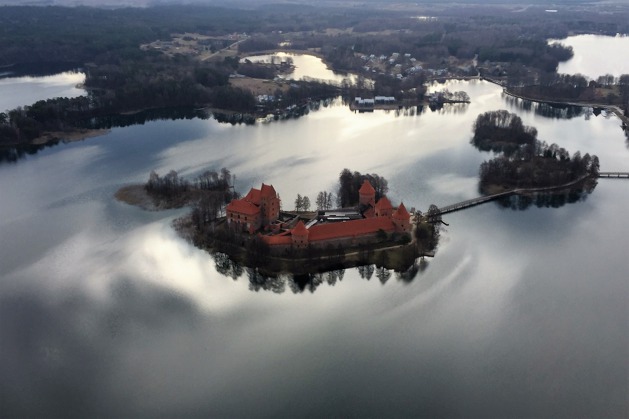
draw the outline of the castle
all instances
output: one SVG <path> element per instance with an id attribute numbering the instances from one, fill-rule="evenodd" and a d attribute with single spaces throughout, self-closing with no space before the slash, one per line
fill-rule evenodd
<path id="1" fill-rule="evenodd" d="M 266 185 L 263 183 L 260 189 L 251 188 L 249 192 L 244 198 L 232 200 L 226 207 L 227 221 L 230 225 L 241 231 L 246 231 L 252 234 L 259 230 L 260 228 L 268 226 L 278 220 L 280 209 L 280 199 L 272 185 Z"/>
<path id="2" fill-rule="evenodd" d="M 279 251 L 290 249 L 304 249 L 309 247 L 350 246 L 376 241 L 384 234 L 388 237 L 395 233 L 409 233 L 411 229 L 410 215 L 403 203 L 396 209 L 384 195 L 376 202 L 376 191 L 367 179 L 359 190 L 359 205 L 357 209 L 329 211 L 320 211 L 317 217 L 305 224 L 300 219 L 296 223 L 289 221 L 285 223 L 279 221 L 280 199 L 272 186 L 263 184 L 260 190 L 252 188 L 244 198 L 232 201 L 227 207 L 227 221 L 230 227 L 252 234 L 261 229 L 265 230 L 261 236 L 262 240 L 270 246 L 272 250 Z"/>

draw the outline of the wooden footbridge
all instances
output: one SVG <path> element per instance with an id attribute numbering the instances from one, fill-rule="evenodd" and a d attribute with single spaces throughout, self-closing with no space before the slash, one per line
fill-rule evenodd
<path id="1" fill-rule="evenodd" d="M 599 172 L 598 178 L 628 178 L 629 180 L 629 172 Z"/>
<path id="2" fill-rule="evenodd" d="M 498 199 L 502 197 L 506 197 L 515 194 L 521 194 L 564 189 L 585 180 L 588 176 L 584 176 L 572 182 L 558 186 L 534 188 L 524 188 L 514 189 L 499 193 L 479 197 L 438 208 L 440 212 L 431 214 L 426 214 L 429 219 L 433 219 L 438 216 L 468 208 Z M 624 178 L 629 179 L 629 172 L 599 172 L 598 177 L 601 178 Z"/>
<path id="3" fill-rule="evenodd" d="M 516 191 L 508 191 L 504 192 L 480 197 L 460 202 L 442 207 L 439 208 L 439 214 L 430 214 L 429 217 L 433 217 L 437 215 L 441 215 L 472 207 L 478 205 L 504 197 L 512 195 Z"/>

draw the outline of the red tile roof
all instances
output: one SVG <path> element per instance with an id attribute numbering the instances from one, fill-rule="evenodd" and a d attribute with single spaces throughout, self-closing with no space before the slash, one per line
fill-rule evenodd
<path id="1" fill-rule="evenodd" d="M 312 226 L 309 231 L 309 242 L 333 239 L 377 233 L 381 229 L 386 232 L 393 231 L 395 227 L 392 221 L 387 217 L 355 220 L 337 223 L 319 224 Z"/>
<path id="2" fill-rule="evenodd" d="M 256 188 L 251 188 L 251 189 L 244 199 L 256 205 L 260 205 L 261 201 L 261 190 L 255 189 Z"/>
<path id="3" fill-rule="evenodd" d="M 386 196 L 384 196 L 376 203 L 375 208 L 379 210 L 388 209 L 392 209 L 393 207 L 391 203 Z"/>
<path id="4" fill-rule="evenodd" d="M 392 217 L 402 220 L 406 220 L 410 219 L 410 215 L 406 209 L 403 203 L 401 203 L 397 210 L 392 214 Z"/>
<path id="5" fill-rule="evenodd" d="M 276 197 L 277 195 L 276 191 L 272 185 L 267 185 L 263 183 L 261 189 L 261 196 L 264 197 Z"/>
<path id="6" fill-rule="evenodd" d="M 375 194 L 375 190 L 368 180 L 364 180 L 363 184 L 359 190 L 359 193 L 362 194 Z"/>
<path id="7" fill-rule="evenodd" d="M 242 214 L 253 215 L 257 214 L 261 211 L 259 207 L 244 199 L 237 200 L 233 200 L 227 205 L 226 210 L 229 212 L 234 212 Z"/>
<path id="8" fill-rule="evenodd" d="M 300 219 L 292 231 L 293 236 L 294 235 L 303 236 L 308 236 L 309 233 L 304 224 Z"/>

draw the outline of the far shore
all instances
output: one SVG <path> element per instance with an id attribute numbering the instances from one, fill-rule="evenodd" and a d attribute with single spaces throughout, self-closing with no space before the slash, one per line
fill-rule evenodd
<path id="1" fill-rule="evenodd" d="M 57 141 L 70 142 L 81 141 L 90 138 L 102 136 L 107 134 L 112 130 L 108 129 L 77 129 L 79 128 L 68 131 L 54 131 L 46 132 L 30 141 L 26 142 L 20 142 L 2 143 L 0 146 L 12 147 L 28 145 L 43 145 Z"/>

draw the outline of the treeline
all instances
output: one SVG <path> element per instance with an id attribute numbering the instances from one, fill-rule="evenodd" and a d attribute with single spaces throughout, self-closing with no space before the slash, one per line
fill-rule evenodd
<path id="1" fill-rule="evenodd" d="M 71 62 L 83 63 L 93 61 L 114 51 L 118 56 L 122 50 L 133 55 L 140 44 L 160 39 L 165 40 L 170 39 L 171 34 L 189 32 L 215 36 L 237 33 L 259 33 L 307 31 L 329 28 L 347 28 L 357 20 L 369 18 L 370 12 L 361 10 L 353 10 L 351 20 L 341 8 L 275 6 L 267 5 L 246 9 L 185 5 L 166 5 L 143 8 L 127 8 L 111 9 L 84 7 L 57 7 L 4 6 L 0 14 L 0 26 L 2 33 L 0 40 L 0 65 L 20 63 Z"/>
<path id="2" fill-rule="evenodd" d="M 584 76 L 579 74 L 574 75 L 562 74 L 547 74 L 539 78 L 539 84 L 515 87 L 509 88 L 512 92 L 525 97 L 538 98 L 542 100 L 557 101 L 588 101 L 598 103 L 617 104 L 621 104 L 626 108 L 629 103 L 629 74 L 624 74 L 617 78 L 610 74 L 600 76 L 595 80 L 590 80 Z"/>
<path id="3" fill-rule="evenodd" d="M 148 180 L 144 186 L 149 196 L 153 198 L 155 205 L 162 208 L 174 208 L 192 204 L 192 220 L 196 229 L 201 230 L 205 224 L 215 220 L 224 213 L 225 205 L 239 196 L 233 189 L 233 184 L 235 177 L 228 169 L 223 168 L 219 171 L 209 170 L 204 172 L 192 180 L 180 177 L 176 171 L 172 170 L 162 177 L 153 170 L 150 175 Z"/>
<path id="4" fill-rule="evenodd" d="M 0 144 L 13 144 L 26 143 L 40 136 L 45 132 L 56 131 L 54 132 L 65 131 L 77 126 L 81 120 L 94 115 L 92 105 L 89 98 L 85 97 L 75 98 L 58 98 L 39 101 L 29 106 L 19 107 L 0 114 Z"/>
<path id="5" fill-rule="evenodd" d="M 505 110 L 489 111 L 479 115 L 473 125 L 474 135 L 471 141 L 474 146 L 483 151 L 503 152 L 508 156 L 524 145 L 533 145 L 537 137 L 537 129 L 524 125 L 520 117 Z"/>
<path id="6" fill-rule="evenodd" d="M 56 138 L 62 138 L 64 134 L 83 129 L 109 129 L 115 127 L 122 127 L 145 123 L 149 121 L 164 119 L 170 120 L 200 118 L 207 119 L 209 116 L 199 110 L 195 110 L 190 107 L 180 107 L 176 108 L 168 107 L 124 114 L 111 113 L 102 108 L 95 107 L 92 97 L 83 96 L 74 98 L 57 98 L 38 101 L 32 105 L 16 108 L 5 113 L 0 111 L 0 145 L 13 145 L 23 147 L 27 145 L 31 145 L 33 140 L 37 139 L 46 134 L 50 134 Z"/>
<path id="7" fill-rule="evenodd" d="M 385 178 L 375 174 L 362 174 L 357 171 L 352 172 L 346 168 L 342 170 L 339 176 L 339 188 L 337 194 L 337 204 L 340 208 L 351 207 L 359 204 L 359 190 L 365 180 L 368 180 L 374 188 L 376 192 L 376 201 L 378 200 L 388 192 L 388 182 Z"/>
<path id="8" fill-rule="evenodd" d="M 165 199 L 175 199 L 179 198 L 190 190 L 190 181 L 184 178 L 180 178 L 177 172 L 172 169 L 169 173 L 162 177 L 153 170 L 150 174 L 149 179 L 145 185 L 145 188 L 148 193 L 153 196 Z"/>
<path id="9" fill-rule="evenodd" d="M 516 153 L 510 157 L 504 155 L 482 163 L 479 170 L 481 189 L 485 189 L 488 185 L 503 185 L 518 188 L 531 188 L 557 186 L 569 183 L 585 176 L 597 177 L 600 166 L 598 156 L 582 155 L 577 150 L 571 158 L 568 152 L 554 144 L 548 145 L 542 142 L 536 149 L 536 154 L 532 156 Z"/>
<path id="10" fill-rule="evenodd" d="M 563 185 L 587 176 L 597 177 L 600 166 L 598 156 L 582 155 L 577 151 L 571 157 L 567 150 L 555 144 L 549 145 L 545 142 L 536 139 L 537 132 L 535 128 L 523 125 L 521 119 L 516 115 L 502 110 L 480 114 L 474 125 L 475 135 L 471 142 L 482 150 L 490 150 L 504 153 L 491 160 L 482 163 L 479 170 L 480 186 L 482 191 L 488 191 L 491 187 L 496 186 L 508 189 L 513 188 L 531 188 L 557 186 Z"/>
<path id="11" fill-rule="evenodd" d="M 120 60 L 115 64 L 106 64 L 99 66 L 89 66 L 85 67 L 86 79 L 85 84 L 88 89 L 87 96 L 72 98 L 58 98 L 39 101 L 29 106 L 19 107 L 0 114 L 0 144 L 15 144 L 28 142 L 47 132 L 61 132 L 88 125 L 87 121 L 93 118 L 147 109 L 183 107 L 189 108 L 211 106 L 215 108 L 245 112 L 254 112 L 256 104 L 251 92 L 228 85 L 229 74 L 234 71 L 233 63 L 229 61 L 217 64 L 201 64 L 186 57 L 171 58 L 165 55 L 139 51 L 139 55 L 133 60 Z"/>
<path id="12" fill-rule="evenodd" d="M 238 73 L 245 76 L 253 78 L 273 80 L 276 77 L 278 69 L 274 66 L 270 64 L 253 63 L 249 62 L 246 62 L 239 65 L 238 69 Z"/>
<path id="13" fill-rule="evenodd" d="M 290 48 L 319 48 L 325 59 L 335 68 L 355 71 L 367 75 L 361 55 L 389 56 L 394 52 L 411 55 L 426 67 L 445 68 L 452 59 L 469 60 L 477 54 L 481 60 L 509 60 L 501 63 L 499 73 L 528 80 L 539 72 L 544 77 L 557 63 L 571 55 L 569 50 L 557 45 L 547 45 L 546 38 L 565 36 L 569 30 L 612 32 L 628 32 L 629 21 L 624 14 L 604 16 L 565 13 L 560 16 L 526 11 L 519 14 L 517 22 L 500 8 L 486 7 L 481 14 L 463 16 L 456 7 L 437 11 L 438 18 L 422 21 L 402 16 L 401 12 L 380 11 L 376 14 L 368 8 L 348 12 L 345 8 L 297 7 L 282 4 L 261 6 L 250 10 L 227 9 L 197 6 L 164 6 L 141 9 L 107 9 L 47 7 L 3 7 L 0 16 L 0 65 L 27 63 L 83 63 L 89 95 L 89 110 L 75 111 L 82 103 L 46 105 L 48 117 L 29 115 L 26 107 L 7 116 L 0 126 L 0 141 L 6 143 L 31 139 L 50 129 L 68 129 L 80 116 L 93 117 L 168 106 L 211 107 L 244 113 L 255 111 L 255 99 L 249 91 L 234 88 L 229 85 L 229 74 L 239 70 L 256 77 L 271 78 L 272 72 L 259 66 L 239 63 L 237 57 L 214 63 L 202 63 L 179 54 L 169 57 L 157 51 L 141 51 L 138 45 L 158 39 L 170 40 L 172 33 L 196 32 L 208 35 L 226 35 L 236 32 L 257 34 L 239 45 L 242 51 L 279 46 L 279 42 L 290 41 Z M 389 74 L 370 74 L 375 80 L 375 94 L 395 96 L 399 98 L 422 98 L 425 75 L 405 74 L 401 81 Z M 329 97 L 338 93 L 337 88 L 323 83 L 302 83 L 282 95 L 283 103 L 289 106 L 314 98 Z M 583 82 L 567 79 L 550 83 L 556 94 L 577 94 Z M 330 35 L 322 29 L 331 28 L 346 29 L 351 27 L 355 31 Z M 577 86 L 577 91 L 562 90 L 571 83 Z M 50 109 L 64 105 L 67 111 Z M 609 92 L 609 101 L 617 93 Z"/>
<path id="14" fill-rule="evenodd" d="M 339 88 L 331 84 L 315 81 L 302 81 L 295 83 L 291 83 L 291 87 L 286 92 L 281 95 L 283 105 L 290 105 L 303 103 L 312 100 L 325 99 L 333 97 L 339 94 L 340 92 Z"/>

